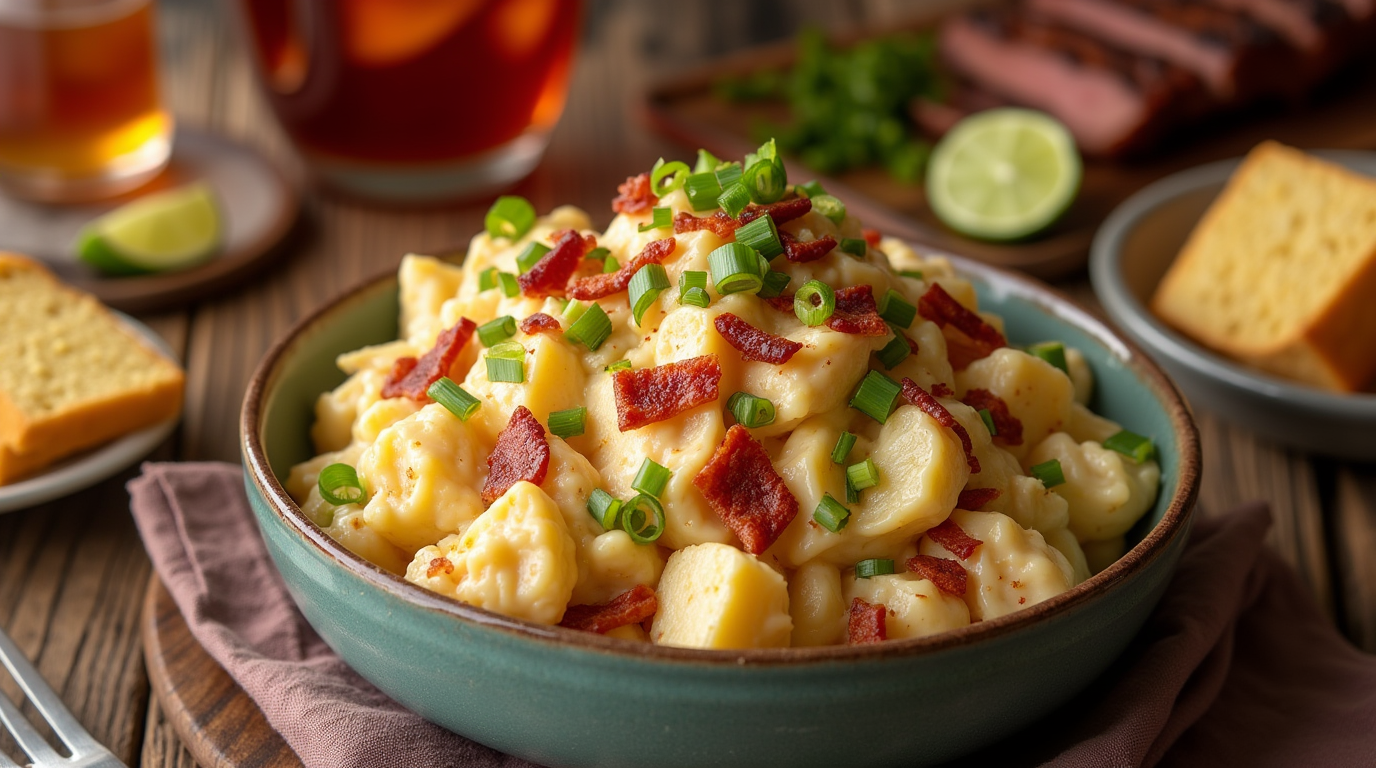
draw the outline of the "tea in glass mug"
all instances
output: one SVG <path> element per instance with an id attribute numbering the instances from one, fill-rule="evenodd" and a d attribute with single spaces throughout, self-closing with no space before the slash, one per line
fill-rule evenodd
<path id="1" fill-rule="evenodd" d="M 363 196 L 395 200 L 439 199 L 492 190 L 525 176 L 537 163 L 563 108 L 581 10 L 581 0 L 238 0 L 253 41 L 261 83 L 279 121 L 313 170 L 326 183 Z"/>
<path id="2" fill-rule="evenodd" d="M 0 0 L 0 187 L 17 196 L 46 201 L 79 201 L 108 197 L 138 187 L 156 175 L 167 163 L 171 150 L 172 118 L 161 106 L 152 0 Z"/>

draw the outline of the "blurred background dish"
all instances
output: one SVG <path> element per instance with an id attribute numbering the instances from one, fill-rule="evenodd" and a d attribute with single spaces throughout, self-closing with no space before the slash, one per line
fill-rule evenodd
<path id="1" fill-rule="evenodd" d="M 1210 164 L 1169 176 L 1134 195 L 1110 215 L 1094 240 L 1090 268 L 1095 292 L 1111 318 L 1126 334 L 1149 351 L 1178 383 L 1196 408 L 1206 409 L 1276 442 L 1321 454 L 1365 461 L 1376 460 L 1376 393 L 1340 394 L 1302 385 L 1253 369 L 1201 346 L 1167 325 L 1147 309 L 1156 287 L 1199 220 L 1241 161 L 1235 159 Z M 1366 175 L 1376 176 L 1376 152 L 1322 151 L 1314 154 Z"/>

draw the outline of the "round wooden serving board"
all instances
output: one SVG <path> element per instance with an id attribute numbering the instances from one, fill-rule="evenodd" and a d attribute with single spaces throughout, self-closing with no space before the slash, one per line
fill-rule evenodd
<path id="1" fill-rule="evenodd" d="M 144 601 L 141 623 L 145 659 L 152 689 L 168 719 L 187 749 L 203 768 L 301 768 L 302 764 L 293 751 L 269 725 L 260 709 L 194 638 L 176 605 L 156 574 L 150 581 Z"/>

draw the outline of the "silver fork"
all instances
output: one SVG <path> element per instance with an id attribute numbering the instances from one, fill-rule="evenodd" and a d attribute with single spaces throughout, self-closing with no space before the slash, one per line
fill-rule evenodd
<path id="1" fill-rule="evenodd" d="M 85 731 L 6 633 L 0 629 L 0 663 L 18 683 L 27 697 L 70 752 L 71 757 L 64 757 L 52 748 L 32 726 L 5 694 L 0 693 L 0 722 L 32 762 L 32 768 L 127 768 L 123 763 Z M 0 768 L 20 768 L 10 758 L 0 752 Z"/>

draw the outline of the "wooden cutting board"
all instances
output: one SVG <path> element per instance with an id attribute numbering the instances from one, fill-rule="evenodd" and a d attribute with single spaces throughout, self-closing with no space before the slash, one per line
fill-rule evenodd
<path id="1" fill-rule="evenodd" d="M 992 244 L 965 238 L 944 227 L 928 208 L 922 186 L 898 183 L 880 169 L 863 169 L 828 178 L 790 161 L 789 179 L 820 178 L 828 191 L 842 199 L 867 225 L 894 236 L 1050 280 L 1083 270 L 1096 229 L 1118 204 L 1153 181 L 1192 166 L 1243 155 L 1260 141 L 1273 139 L 1306 149 L 1376 149 L 1376 59 L 1370 59 L 1339 75 L 1300 104 L 1264 104 L 1185 129 L 1161 145 L 1152 155 L 1124 162 L 1086 161 L 1080 195 L 1066 217 L 1043 236 L 1024 243 Z M 690 72 L 676 74 L 649 89 L 644 114 L 653 128 L 683 144 L 687 150 L 703 147 L 722 157 L 741 157 L 759 146 L 750 129 L 762 121 L 778 124 L 788 120 L 787 108 L 779 103 L 727 103 L 713 94 L 714 85 L 724 78 L 788 67 L 795 58 L 792 42 L 747 50 Z M 862 40 L 866 34 L 853 32 L 834 37 L 841 46 Z M 933 28 L 933 21 L 913 25 L 908 32 Z"/>
<path id="2" fill-rule="evenodd" d="M 144 653 L 151 686 L 167 718 L 190 753 L 203 768 L 302 768 L 302 764 L 293 751 L 271 727 L 258 707 L 214 659 L 210 657 L 191 633 L 178 608 L 158 577 L 154 575 L 147 589 L 141 619 Z"/>

